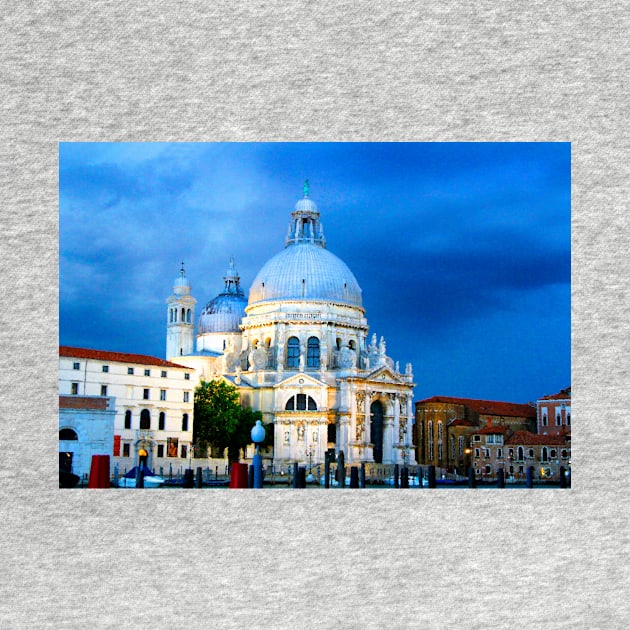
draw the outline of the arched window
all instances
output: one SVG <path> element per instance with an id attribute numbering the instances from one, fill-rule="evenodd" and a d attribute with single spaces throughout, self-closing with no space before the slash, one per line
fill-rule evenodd
<path id="1" fill-rule="evenodd" d="M 521 446 L 519 446 L 517 450 L 517 459 L 520 460 L 524 460 L 524 448 Z"/>
<path id="2" fill-rule="evenodd" d="M 169 322 L 172 323 L 173 321 L 173 308 L 169 309 Z"/>
<path id="3" fill-rule="evenodd" d="M 181 310 L 181 322 L 185 322 L 186 321 L 185 316 L 185 310 L 183 307 Z"/>
<path id="4" fill-rule="evenodd" d="M 132 414 L 131 410 L 127 410 L 125 413 L 125 423 L 124 425 L 125 429 L 131 429 L 132 427 Z"/>
<path id="5" fill-rule="evenodd" d="M 191 309 L 189 309 L 187 311 L 186 320 L 189 324 L 191 321 Z"/>
<path id="6" fill-rule="evenodd" d="M 541 451 L 541 461 L 548 461 L 548 451 L 547 447 L 543 447 Z"/>
<path id="7" fill-rule="evenodd" d="M 148 409 L 142 409 L 140 416 L 140 430 L 150 430 L 151 426 L 151 422 L 150 413 Z"/>
<path id="8" fill-rule="evenodd" d="M 296 396 L 292 396 L 287 402 L 285 406 L 285 410 L 290 411 L 296 410 L 304 411 L 302 410 L 317 411 L 317 406 L 315 400 L 311 396 L 304 394 L 297 394 Z"/>
<path id="9" fill-rule="evenodd" d="M 297 337 L 290 337 L 287 343 L 287 368 L 297 368 L 299 365 L 299 358 L 300 352 L 299 341 Z"/>
<path id="10" fill-rule="evenodd" d="M 59 440 L 78 440 L 78 438 L 77 434 L 74 430 L 67 428 L 66 428 L 59 431 Z"/>
<path id="11" fill-rule="evenodd" d="M 339 350 L 341 349 L 342 345 L 342 340 L 341 338 L 337 338 L 336 341 L 336 349 Z"/>
<path id="12" fill-rule="evenodd" d="M 355 350 L 356 348 L 356 344 L 354 340 L 350 340 L 349 343 L 349 347 L 351 350 Z"/>
<path id="13" fill-rule="evenodd" d="M 320 345 L 318 337 L 311 337 L 308 339 L 307 350 L 307 367 L 312 368 L 320 368 Z"/>
<path id="14" fill-rule="evenodd" d="M 158 429 L 160 430 L 164 430 L 165 428 L 165 412 L 160 412 L 159 417 L 159 422 Z"/>
<path id="15" fill-rule="evenodd" d="M 184 413 L 182 417 L 182 431 L 187 431 L 188 429 L 188 414 L 186 413 Z"/>

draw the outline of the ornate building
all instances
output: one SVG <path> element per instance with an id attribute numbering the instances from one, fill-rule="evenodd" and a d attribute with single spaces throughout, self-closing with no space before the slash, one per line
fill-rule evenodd
<path id="1" fill-rule="evenodd" d="M 240 279 L 232 259 L 225 275 L 225 290 L 206 305 L 199 319 L 194 352 L 181 351 L 189 346 L 189 312 L 194 318 L 194 299 L 183 269 L 168 300 L 167 323 L 167 357 L 196 370 L 197 379 L 223 378 L 239 387 L 242 403 L 262 412 L 265 424 L 274 426 L 274 462 L 321 463 L 327 450 L 343 451 L 347 462 L 415 463 L 413 439 L 413 377 L 410 363 L 403 373 L 388 355 L 384 338 L 369 337 L 360 287 L 354 275 L 344 262 L 327 250 L 318 208 L 310 198 L 306 182 L 303 197 L 297 202 L 290 221 L 284 249 L 264 264 L 251 285 L 247 301 L 240 286 Z M 178 314 L 187 320 L 176 327 Z"/>

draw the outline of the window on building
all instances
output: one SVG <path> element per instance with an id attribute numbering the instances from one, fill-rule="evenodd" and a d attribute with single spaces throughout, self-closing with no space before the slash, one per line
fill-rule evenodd
<path id="1" fill-rule="evenodd" d="M 185 373 L 184 376 L 185 380 L 190 380 L 190 373 Z"/>
<path id="2" fill-rule="evenodd" d="M 101 396 L 107 396 L 107 389 L 108 389 L 107 385 L 101 385 Z"/>
<path id="3" fill-rule="evenodd" d="M 464 451 L 464 438 L 465 437 L 461 436 L 458 439 L 458 454 L 460 458 L 463 457 Z"/>
<path id="4" fill-rule="evenodd" d="M 443 447 L 442 442 L 438 442 L 438 459 L 440 462 L 443 458 Z"/>
<path id="5" fill-rule="evenodd" d="M 159 416 L 158 429 L 159 430 L 164 430 L 165 428 L 165 412 L 160 412 Z"/>
<path id="6" fill-rule="evenodd" d="M 291 411 L 296 410 L 302 410 L 317 411 L 317 406 L 315 400 L 311 396 L 303 394 L 298 394 L 291 397 L 287 402 L 285 406 L 285 410 Z"/>
<path id="7" fill-rule="evenodd" d="M 330 422 L 327 426 L 327 442 L 330 443 L 336 443 L 336 424 Z"/>
<path id="8" fill-rule="evenodd" d="M 491 474 L 492 472 L 492 467 L 490 464 L 486 464 L 484 470 L 486 475 L 487 474 Z"/>
<path id="9" fill-rule="evenodd" d="M 502 448 L 498 448 L 497 451 L 497 458 L 503 458 L 503 450 Z"/>
<path id="10" fill-rule="evenodd" d="M 162 378 L 166 378 L 167 376 L 167 371 L 163 370 L 161 372 L 161 376 Z"/>
<path id="11" fill-rule="evenodd" d="M 143 399 L 145 400 L 149 400 L 150 398 L 150 389 L 146 388 L 144 388 L 143 391 Z"/>
<path id="12" fill-rule="evenodd" d="M 79 383 L 78 382 L 75 382 L 71 383 L 71 394 L 74 395 L 78 395 L 79 385 Z"/>
<path id="13" fill-rule="evenodd" d="M 181 458 L 185 459 L 187 456 L 187 447 L 186 445 L 182 445 L 181 448 Z"/>
<path id="14" fill-rule="evenodd" d="M 473 438 L 473 442 L 481 442 L 481 435 L 474 435 Z"/>
<path id="15" fill-rule="evenodd" d="M 123 443 L 122 456 L 125 457 L 129 457 L 130 455 L 130 444 L 128 443 Z"/>
<path id="16" fill-rule="evenodd" d="M 566 415 L 566 422 L 568 426 L 571 426 L 571 414 L 569 410 Z"/>
<path id="17" fill-rule="evenodd" d="M 443 423 L 442 421 L 438 421 L 438 441 L 442 441 L 443 439 Z"/>
<path id="18" fill-rule="evenodd" d="M 568 458 L 568 451 L 566 449 L 562 449 L 561 452 L 561 457 L 564 459 Z"/>
<path id="19" fill-rule="evenodd" d="M 491 449 L 486 448 L 485 450 L 484 448 L 485 456 L 486 458 L 490 458 L 491 455 L 490 450 Z"/>
<path id="20" fill-rule="evenodd" d="M 78 440 L 78 438 L 77 433 L 73 430 L 68 428 L 64 428 L 59 431 L 59 440 L 74 440 L 74 441 Z"/>
<path id="21" fill-rule="evenodd" d="M 132 367 L 128 367 L 127 371 L 128 375 L 133 375 L 134 373 L 134 368 Z"/>
<path id="22" fill-rule="evenodd" d="M 107 365 L 103 365 L 102 368 L 102 372 L 107 373 L 109 372 L 109 366 Z"/>
<path id="23" fill-rule="evenodd" d="M 517 459 L 520 461 L 524 460 L 524 448 L 521 446 L 519 446 L 517 450 Z"/>
<path id="24" fill-rule="evenodd" d="M 151 426 L 151 422 L 150 411 L 147 409 L 142 409 L 140 417 L 140 430 L 150 430 Z"/>
<path id="25" fill-rule="evenodd" d="M 162 444 L 158 444 L 157 447 L 157 457 L 159 458 L 163 458 L 164 456 L 164 445 Z"/>
<path id="26" fill-rule="evenodd" d="M 188 414 L 186 413 L 184 413 L 182 417 L 182 431 L 188 431 Z"/>
<path id="27" fill-rule="evenodd" d="M 509 448 L 508 451 L 508 458 L 513 458 L 514 456 L 514 450 L 513 448 Z"/>
<path id="28" fill-rule="evenodd" d="M 429 457 L 428 458 L 431 462 L 434 458 L 434 446 L 433 439 L 429 439 L 428 446 Z"/>
<path id="29" fill-rule="evenodd" d="M 475 448 L 474 451 L 474 457 L 476 458 L 480 458 L 480 448 Z"/>
<path id="30" fill-rule="evenodd" d="M 555 449 L 550 449 L 550 457 L 552 458 L 556 458 L 557 456 L 557 450 Z"/>
<path id="31" fill-rule="evenodd" d="M 162 389 L 160 391 L 160 399 L 161 401 L 165 401 L 166 399 L 166 390 Z"/>
<path id="32" fill-rule="evenodd" d="M 547 427 L 548 425 L 548 420 L 547 413 L 545 412 L 543 412 L 541 423 L 543 427 Z"/>
<path id="33" fill-rule="evenodd" d="M 309 337 L 307 344 L 307 367 L 312 368 L 320 368 L 320 343 L 318 337 Z"/>
<path id="34" fill-rule="evenodd" d="M 556 413 L 556 426 L 561 426 L 561 415 L 560 413 Z"/>
<path id="35" fill-rule="evenodd" d="M 287 344 L 287 368 L 297 368 L 299 365 L 299 357 L 300 353 L 299 340 L 297 337 L 289 337 Z"/>
<path id="36" fill-rule="evenodd" d="M 126 410 L 125 415 L 125 421 L 124 425 L 125 429 L 131 429 L 132 427 L 132 414 L 131 410 Z"/>
<path id="37" fill-rule="evenodd" d="M 80 363 L 78 362 L 73 362 L 73 370 L 79 370 L 80 368 Z"/>
<path id="38" fill-rule="evenodd" d="M 191 309 L 187 309 L 186 320 L 189 323 L 191 323 Z"/>
<path id="39" fill-rule="evenodd" d="M 528 451 L 528 456 L 529 458 L 533 458 L 534 456 L 534 449 L 530 448 Z"/>
<path id="40" fill-rule="evenodd" d="M 456 459 L 456 454 L 455 437 L 451 435 L 450 443 L 451 455 L 450 455 L 452 460 Z"/>
<path id="41" fill-rule="evenodd" d="M 151 370 L 149 369 L 144 369 L 144 376 L 150 376 L 151 374 Z"/>
<path id="42" fill-rule="evenodd" d="M 189 391 L 188 393 L 187 391 L 183 393 L 183 402 L 189 402 Z"/>
<path id="43" fill-rule="evenodd" d="M 485 441 L 486 444 L 494 444 L 495 442 L 495 436 L 491 434 L 492 435 L 487 435 Z"/>
<path id="44" fill-rule="evenodd" d="M 548 451 L 547 447 L 543 447 L 541 450 L 541 461 L 545 462 L 548 461 Z"/>

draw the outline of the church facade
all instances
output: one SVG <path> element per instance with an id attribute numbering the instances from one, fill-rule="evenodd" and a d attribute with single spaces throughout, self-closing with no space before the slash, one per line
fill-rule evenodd
<path id="1" fill-rule="evenodd" d="M 403 371 L 387 354 L 385 339 L 370 334 L 358 282 L 346 264 L 327 249 L 318 207 L 309 197 L 308 184 L 304 187 L 304 197 L 295 204 L 283 249 L 262 266 L 245 297 L 232 259 L 226 272 L 224 290 L 204 306 L 194 331 L 195 301 L 183 265 L 167 303 L 167 359 L 195 369 L 197 381 L 223 378 L 238 387 L 242 404 L 262 412 L 265 425 L 274 430 L 274 462 L 280 465 L 296 462 L 309 465 L 323 462 L 326 451 L 343 452 L 346 462 L 373 462 L 387 464 L 415 464 L 413 438 L 413 377 L 411 364 L 407 363 Z"/>

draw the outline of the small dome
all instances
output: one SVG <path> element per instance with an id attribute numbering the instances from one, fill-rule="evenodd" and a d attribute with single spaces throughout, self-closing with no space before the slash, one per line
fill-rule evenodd
<path id="1" fill-rule="evenodd" d="M 173 290 L 176 295 L 190 294 L 192 288 L 185 274 L 184 264 L 183 262 L 179 274 L 176 278 L 173 285 Z"/>
<path id="2" fill-rule="evenodd" d="M 199 318 L 198 325 L 198 334 L 240 332 L 240 323 L 245 314 L 245 309 L 247 301 L 240 286 L 240 277 L 234 265 L 234 260 L 231 256 L 224 280 L 225 287 L 223 292 L 206 304 Z"/>
<path id="3" fill-rule="evenodd" d="M 245 308 L 247 305 L 247 301 L 242 292 L 240 294 L 230 293 L 223 293 L 208 302 L 204 308 L 199 318 L 198 325 L 198 330 L 199 334 L 208 333 L 219 333 L 240 332 L 240 324 L 242 319 L 245 315 Z"/>
<path id="4" fill-rule="evenodd" d="M 316 206 L 315 202 L 308 198 L 303 198 L 298 200 L 295 206 L 295 211 L 302 212 L 313 212 L 317 213 L 318 211 L 317 204 Z"/>

